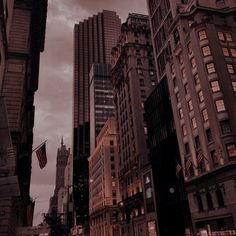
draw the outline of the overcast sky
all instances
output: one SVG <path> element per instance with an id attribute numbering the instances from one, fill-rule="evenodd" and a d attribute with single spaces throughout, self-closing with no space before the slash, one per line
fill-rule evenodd
<path id="1" fill-rule="evenodd" d="M 35 115 L 34 141 L 34 148 L 47 138 L 47 147 L 48 165 L 42 170 L 40 170 L 35 154 L 33 154 L 31 187 L 31 196 L 36 202 L 34 225 L 40 223 L 42 219 L 42 213 L 47 212 L 49 205 L 49 199 L 53 194 L 55 182 L 56 158 L 57 149 L 60 145 L 61 137 L 64 136 L 64 142 L 68 147 L 72 147 L 72 95 L 73 90 L 72 86 L 73 82 L 73 28 L 75 24 L 104 9 L 116 11 L 124 23 L 128 13 L 139 13 L 146 14 L 146 0 L 77 0 L 49 0 L 46 33 L 45 51 L 41 55 L 39 82 L 39 89 L 36 94 L 35 99 L 36 112 Z"/>

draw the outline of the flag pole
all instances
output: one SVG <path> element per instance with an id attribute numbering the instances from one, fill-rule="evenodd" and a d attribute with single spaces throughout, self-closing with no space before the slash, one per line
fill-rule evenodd
<path id="1" fill-rule="evenodd" d="M 32 150 L 32 153 L 38 149 L 44 144 L 48 141 L 46 140 L 43 142 L 35 148 Z"/>

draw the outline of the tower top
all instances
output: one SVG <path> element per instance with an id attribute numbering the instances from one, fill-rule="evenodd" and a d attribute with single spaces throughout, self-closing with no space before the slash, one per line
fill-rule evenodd
<path id="1" fill-rule="evenodd" d="M 62 135 L 61 142 L 61 146 L 63 146 L 64 142 L 63 141 L 63 137 Z"/>

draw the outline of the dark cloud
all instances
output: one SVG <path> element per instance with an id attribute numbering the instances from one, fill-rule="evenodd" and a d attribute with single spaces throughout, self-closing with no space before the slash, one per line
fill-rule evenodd
<path id="1" fill-rule="evenodd" d="M 129 12 L 146 14 L 146 0 L 121 0 L 117 1 L 113 0 L 98 0 L 96 4 L 94 0 L 49 0 L 48 11 L 45 52 L 41 56 L 39 84 L 39 89 L 35 97 L 35 102 L 36 110 L 35 117 L 34 140 L 34 148 L 46 139 L 47 143 L 48 165 L 42 170 L 39 169 L 38 162 L 35 154 L 33 154 L 31 196 L 36 199 L 35 218 L 34 224 L 36 225 L 41 222 L 41 218 L 42 213 L 47 212 L 49 204 L 49 198 L 53 193 L 55 181 L 56 159 L 57 148 L 60 146 L 61 135 L 62 135 L 67 146 L 71 147 L 72 135 L 72 122 L 73 70 L 73 29 L 75 24 L 104 9 L 116 11 L 124 22 Z"/>

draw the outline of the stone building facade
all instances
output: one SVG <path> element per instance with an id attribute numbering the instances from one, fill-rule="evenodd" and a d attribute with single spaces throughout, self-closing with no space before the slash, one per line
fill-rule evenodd
<path id="1" fill-rule="evenodd" d="M 143 170 L 151 173 L 150 167 L 148 163 L 146 142 L 147 138 L 147 129 L 144 118 L 144 102 L 156 84 L 156 80 L 150 29 L 148 16 L 137 14 L 129 14 L 126 22 L 122 24 L 120 36 L 116 46 L 112 50 L 112 80 L 114 92 L 115 105 L 117 125 L 118 139 L 119 175 L 120 188 L 122 200 L 119 204 L 120 211 L 119 220 L 121 227 L 121 235 L 147 235 L 147 227 L 145 217 L 155 218 L 154 214 L 155 210 L 154 206 L 149 214 L 145 214 L 145 205 L 146 199 L 143 193 L 143 184 L 142 180 Z"/>
<path id="2" fill-rule="evenodd" d="M 38 88 L 38 79 L 40 54 L 44 49 L 45 30 L 47 10 L 47 0 L 34 1 L 30 0 L 23 0 L 21 1 L 13 0 L 0 1 L 1 26 L 0 55 L 1 60 L 0 67 L 0 94 L 5 103 L 7 120 L 7 125 L 10 135 L 10 141 L 15 153 L 6 157 L 12 159 L 10 165 L 6 168 L 3 174 L 1 170 L 1 177 L 8 179 L 18 186 L 19 192 L 18 196 L 14 195 L 10 190 L 8 197 L 0 198 L 0 204 L 4 211 L 0 218 L 0 235 L 15 235 L 15 230 L 17 226 L 30 226 L 32 223 L 34 204 L 29 195 L 31 171 L 31 160 L 33 137 L 34 115 L 34 94 Z M 3 140 L 0 140 L 0 145 L 4 145 Z"/>
<path id="3" fill-rule="evenodd" d="M 173 112 L 182 164 L 193 223 L 194 235 L 207 233 L 211 235 L 235 235 L 236 219 L 235 179 L 236 157 L 236 110 L 234 105 L 236 97 L 236 60 L 236 30 L 235 15 L 236 5 L 235 1 L 167 1 L 148 0 L 148 4 L 151 21 L 159 80 L 167 78 L 169 87 Z"/>

